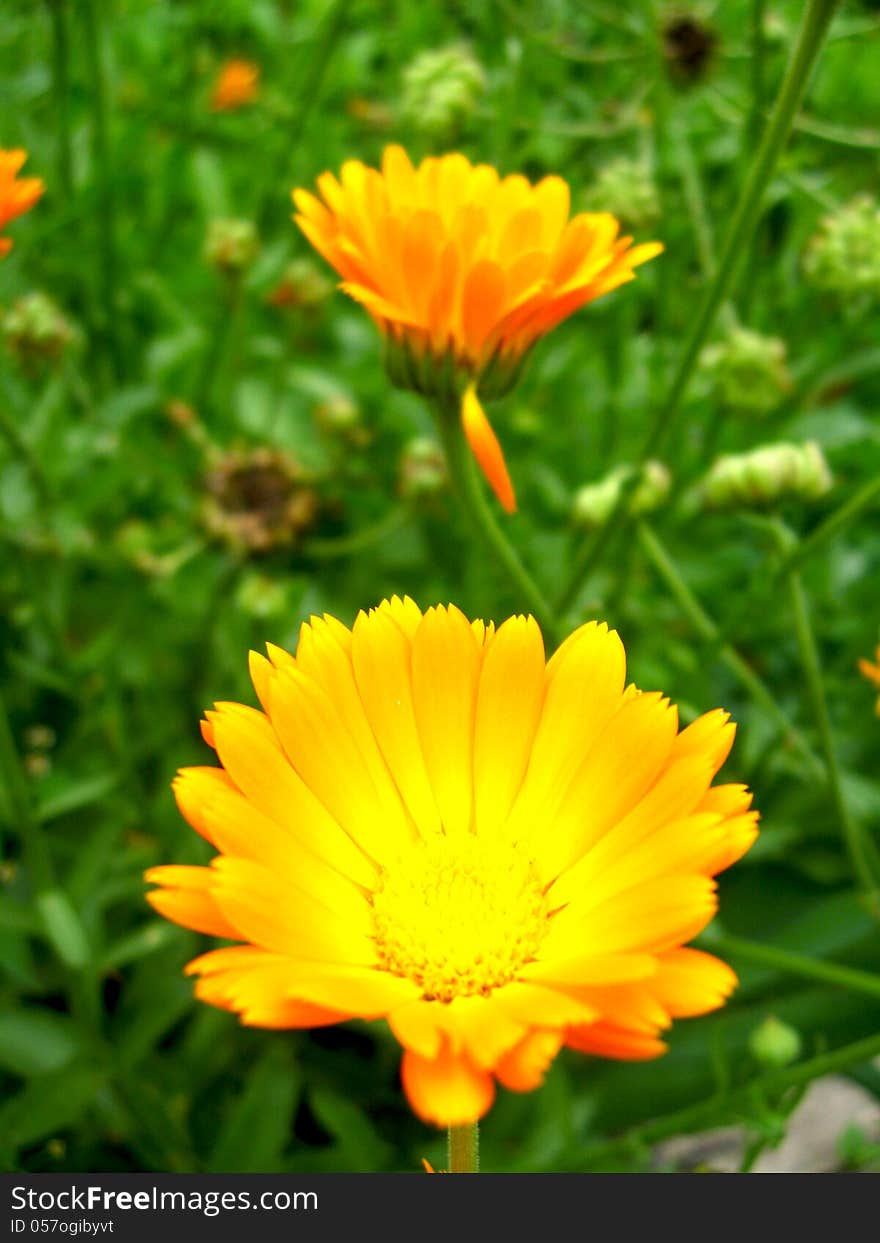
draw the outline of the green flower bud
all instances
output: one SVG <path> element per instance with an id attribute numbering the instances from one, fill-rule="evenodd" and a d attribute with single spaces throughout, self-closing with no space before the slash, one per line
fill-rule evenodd
<path id="1" fill-rule="evenodd" d="M 587 197 L 586 205 L 588 211 L 609 212 L 618 218 L 626 231 L 640 231 L 654 223 L 660 217 L 660 205 L 657 187 L 649 167 L 645 162 L 624 158 L 619 158 L 610 162 L 600 169 L 593 187 Z"/>
<path id="2" fill-rule="evenodd" d="M 370 430 L 364 426 L 361 408 L 347 396 L 341 394 L 327 398 L 315 406 L 313 413 L 316 425 L 321 432 L 329 438 L 357 448 L 362 448 L 369 443 L 371 436 Z"/>
<path id="3" fill-rule="evenodd" d="M 712 509 L 735 508 L 763 508 L 787 499 L 811 501 L 824 496 L 833 485 L 833 477 L 820 447 L 814 441 L 803 444 L 782 443 L 764 446 L 747 453 L 723 456 L 716 461 L 702 482 L 700 492 L 705 505 Z"/>
<path id="4" fill-rule="evenodd" d="M 625 464 L 618 467 L 601 480 L 581 487 L 575 495 L 572 507 L 572 517 L 576 526 L 587 529 L 596 529 L 604 525 L 617 505 L 623 484 L 632 477 L 635 467 Z M 641 476 L 630 495 L 628 507 L 629 513 L 634 516 L 652 512 L 661 506 L 668 496 L 671 485 L 671 476 L 666 466 L 654 460 L 645 463 L 641 470 Z"/>
<path id="5" fill-rule="evenodd" d="M 446 460 L 440 445 L 430 437 L 418 437 L 410 441 L 406 446 L 401 457 L 399 467 L 399 493 L 404 500 L 416 501 L 435 496 L 446 489 L 448 482 L 448 474 Z"/>
<path id="6" fill-rule="evenodd" d="M 815 287 L 846 297 L 865 295 L 874 298 L 880 297 L 880 206 L 874 198 L 862 194 L 823 220 L 818 231 L 808 244 L 804 257 L 804 271 Z"/>
<path id="7" fill-rule="evenodd" d="M 2 316 L 2 331 L 8 347 L 26 371 L 31 372 L 38 370 L 41 364 L 56 360 L 77 338 L 77 332 L 73 325 L 49 296 L 36 290 L 19 298 Z"/>
<path id="8" fill-rule="evenodd" d="M 418 54 L 403 73 L 403 93 L 400 108 L 401 118 L 420 133 L 437 141 L 451 138 L 475 109 L 478 101 L 485 88 L 485 72 L 466 44 L 455 44 L 445 48 L 424 51 Z"/>
<path id="9" fill-rule="evenodd" d="M 296 308 L 312 310 L 328 299 L 336 288 L 335 282 L 321 269 L 308 258 L 298 258 L 289 263 L 276 287 L 268 295 L 268 301 L 273 305 L 280 308 Z"/>
<path id="10" fill-rule="evenodd" d="M 802 1041 L 799 1033 L 795 1028 L 773 1016 L 768 1016 L 758 1027 L 753 1030 L 749 1038 L 749 1047 L 753 1057 L 764 1067 L 783 1067 L 797 1060 L 802 1051 Z"/>
<path id="11" fill-rule="evenodd" d="M 766 413 L 775 408 L 781 399 L 791 388 L 791 380 L 786 363 L 786 345 L 780 338 L 766 336 L 745 328 L 735 328 L 729 332 L 724 340 L 705 348 L 700 355 L 699 366 L 712 380 L 715 392 L 723 405 L 732 409 L 759 415 Z"/>
<path id="12" fill-rule="evenodd" d="M 216 219 L 209 222 L 204 251 L 206 260 L 226 275 L 230 275 L 242 272 L 252 263 L 259 251 L 259 241 L 255 225 L 251 221 L 234 219 Z"/>

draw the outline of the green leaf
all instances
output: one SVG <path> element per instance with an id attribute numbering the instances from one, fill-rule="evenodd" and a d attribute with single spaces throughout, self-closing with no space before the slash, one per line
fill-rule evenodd
<path id="1" fill-rule="evenodd" d="M 46 934 L 61 959 L 71 968 L 79 969 L 89 961 L 90 949 L 84 929 L 77 913 L 67 897 L 61 890 L 56 889 L 43 892 L 36 897 L 35 904 L 40 915 Z"/>
<path id="2" fill-rule="evenodd" d="M 24 1077 L 45 1074 L 59 1069 L 73 1060 L 80 1051 L 81 1042 L 75 1025 L 70 1018 L 44 1009 L 9 1007 L 0 1010 L 0 1066 Z"/>
<path id="3" fill-rule="evenodd" d="M 37 816 L 44 823 L 99 802 L 118 784 L 119 778 L 118 773 L 105 773 L 93 777 L 89 777 L 68 783 L 64 787 L 49 794 L 40 801 L 37 808 Z"/>
<path id="4" fill-rule="evenodd" d="M 76 1123 L 91 1104 L 104 1082 L 104 1074 L 91 1067 L 66 1068 L 32 1081 L 21 1091 L 0 1107 L 0 1134 L 7 1145 L 15 1149 L 31 1145 Z"/>
<path id="5" fill-rule="evenodd" d="M 291 1137 L 294 1111 L 299 1099 L 301 1088 L 301 1071 L 282 1047 L 272 1047 L 249 1075 L 243 1093 L 234 1104 L 220 1133 L 209 1160 L 208 1168 L 211 1173 L 237 1172 L 243 1173 L 276 1171 L 281 1168 L 283 1153 Z"/>

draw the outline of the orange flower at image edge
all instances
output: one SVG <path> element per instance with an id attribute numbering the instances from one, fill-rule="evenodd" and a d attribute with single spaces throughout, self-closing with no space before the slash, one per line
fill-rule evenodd
<path id="1" fill-rule="evenodd" d="M 403 1048 L 402 1080 L 410 1104 L 421 1118 L 442 1126 L 471 1123 L 490 1109 L 497 1081 L 516 1092 L 535 1089 L 561 1046 L 614 1058 L 648 1059 L 665 1051 L 660 1035 L 674 1017 L 702 1014 L 721 1005 L 736 984 L 730 968 L 704 952 L 682 947 L 711 920 L 716 906 L 714 876 L 746 852 L 758 832 L 749 792 L 741 785 L 710 785 L 733 743 L 734 727 L 722 710 L 708 713 L 679 733 L 677 710 L 664 697 L 626 685 L 624 648 L 617 634 L 594 621 L 573 632 L 548 663 L 536 621 L 514 616 L 498 628 L 469 620 L 454 606 L 421 612 L 411 600 L 394 599 L 358 616 L 351 630 L 329 615 L 303 626 L 295 656 L 270 645 L 268 658 L 252 653 L 251 674 L 263 710 L 222 702 L 207 714 L 204 732 L 222 767 L 183 768 L 173 784 L 182 814 L 219 851 L 209 867 L 163 866 L 146 873 L 160 888 L 147 895 L 159 913 L 189 928 L 240 943 L 206 953 L 189 964 L 199 999 L 238 1013 L 245 1025 L 306 1029 L 355 1018 L 386 1019 Z"/>
<path id="2" fill-rule="evenodd" d="M 301 189 L 293 190 L 298 225 L 310 242 L 342 277 L 341 288 L 366 308 L 390 344 L 389 369 L 396 382 L 437 397 L 448 391 L 452 370 L 454 387 L 467 393 L 462 412 L 465 431 L 474 454 L 505 509 L 514 510 L 515 500 L 501 450 L 476 396 L 498 397 L 511 387 L 529 350 L 540 337 L 585 304 L 634 278 L 634 268 L 663 251 L 656 241 L 632 247 L 632 237 L 619 237 L 619 222 L 608 213 L 580 213 L 570 218 L 570 191 L 564 180 L 551 175 L 534 185 L 520 174 L 501 178 L 493 167 L 473 164 L 461 153 L 425 159 L 415 169 L 401 146 L 387 147 L 380 171 L 353 160 L 343 164 L 339 181 L 330 171 L 318 177 L 319 198 Z"/>
<path id="3" fill-rule="evenodd" d="M 859 669 L 863 676 L 880 692 L 880 645 L 878 645 L 875 654 L 876 664 L 864 658 L 860 658 L 858 662 Z M 875 706 L 876 715 L 880 716 L 880 695 L 878 695 Z"/>
<path id="4" fill-rule="evenodd" d="M 252 102 L 257 98 L 261 68 L 255 63 L 238 59 L 231 59 L 222 66 L 212 93 L 211 104 L 214 111 L 232 110 Z"/>
<path id="5" fill-rule="evenodd" d="M 17 175 L 27 159 L 27 153 L 21 149 L 0 149 L 0 231 L 9 222 L 30 210 L 44 193 L 44 182 L 38 178 L 18 178 Z M 0 236 L 0 258 L 6 255 L 13 246 L 11 239 Z"/>

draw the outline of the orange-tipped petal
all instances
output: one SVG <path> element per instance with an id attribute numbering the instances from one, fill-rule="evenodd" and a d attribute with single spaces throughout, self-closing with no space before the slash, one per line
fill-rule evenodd
<path id="1" fill-rule="evenodd" d="M 506 465 L 501 447 L 477 396 L 475 384 L 471 382 L 464 394 L 461 411 L 462 425 L 469 444 L 479 465 L 497 498 L 508 514 L 516 511 L 516 501 L 513 486 Z"/>

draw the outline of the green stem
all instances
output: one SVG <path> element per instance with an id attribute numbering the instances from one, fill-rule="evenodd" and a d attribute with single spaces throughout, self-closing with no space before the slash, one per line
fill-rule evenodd
<path id="1" fill-rule="evenodd" d="M 94 0 L 81 0 L 80 7 L 93 104 L 93 148 L 97 185 L 97 213 L 99 264 L 103 321 L 102 326 L 115 379 L 121 378 L 123 369 L 117 325 L 118 318 L 117 295 L 117 255 L 115 221 L 115 198 L 109 155 L 107 84 L 102 41 L 97 9 Z"/>
<path id="2" fill-rule="evenodd" d="M 0 436 L 5 438 L 14 456 L 18 457 L 30 476 L 45 518 L 52 504 L 52 495 L 51 488 L 40 459 L 22 435 L 17 422 L 9 413 L 4 404 L 0 400 Z"/>
<path id="3" fill-rule="evenodd" d="M 332 560 L 351 556 L 359 553 L 388 537 L 405 525 L 409 515 L 406 509 L 401 506 L 389 511 L 380 521 L 347 535 L 336 538 L 311 538 L 302 545 L 302 555 L 317 560 Z"/>
<path id="4" fill-rule="evenodd" d="M 34 812 L 30 795 L 29 784 L 16 745 L 4 702 L 0 696 L 0 775 L 10 825 L 20 833 L 34 889 L 39 892 L 50 889 L 54 879 L 50 856 L 40 824 Z"/>
<path id="5" fill-rule="evenodd" d="M 873 911 L 880 915 L 880 891 L 874 879 L 860 826 L 853 819 L 844 796 L 840 770 L 833 738 L 825 694 L 818 648 L 811 624 L 807 599 L 798 569 L 793 565 L 785 574 L 791 605 L 796 638 L 803 671 L 826 766 L 830 791 L 854 874 Z M 773 526 L 780 552 L 786 555 L 794 545 L 794 537 L 780 521 Z"/>
<path id="6" fill-rule="evenodd" d="M 279 185 L 283 185 L 286 163 L 291 153 L 302 150 L 302 135 L 309 115 L 319 101 L 322 81 L 337 41 L 344 29 L 347 12 L 352 0 L 336 0 L 324 18 L 323 26 L 309 49 L 303 70 L 296 83 L 297 105 L 294 114 L 285 126 L 285 149 L 279 161 L 271 163 L 272 176 L 259 200 L 261 204 L 257 219 L 259 228 L 263 230 L 272 220 L 280 199 Z"/>
<path id="7" fill-rule="evenodd" d="M 551 606 L 540 588 L 523 565 L 516 552 L 499 526 L 486 499 L 470 447 L 464 435 L 457 406 L 447 405 L 438 401 L 435 407 L 437 422 L 447 461 L 451 481 L 469 521 L 502 566 L 525 604 L 540 624 L 549 648 L 556 646 L 559 637 L 557 620 Z"/>
<path id="8" fill-rule="evenodd" d="M 638 539 L 645 554 L 700 637 L 707 643 L 717 646 L 719 659 L 753 698 L 763 707 L 776 723 L 787 742 L 794 746 L 816 775 L 824 775 L 823 766 L 807 742 L 781 709 L 771 691 L 730 643 L 724 641 L 721 630 L 692 593 L 656 533 L 642 521 L 637 528 Z"/>
<path id="9" fill-rule="evenodd" d="M 449 1126 L 448 1131 L 448 1173 L 479 1173 L 479 1124 L 475 1123 L 458 1126 Z"/>
<path id="10" fill-rule="evenodd" d="M 839 1073 L 868 1062 L 880 1054 L 880 1036 L 873 1035 L 828 1053 L 822 1054 L 792 1067 L 768 1072 L 749 1081 L 721 1098 L 714 1096 L 666 1116 L 632 1128 L 618 1139 L 601 1143 L 578 1153 L 578 1169 L 607 1163 L 617 1157 L 625 1157 L 635 1149 L 656 1143 L 675 1135 L 691 1133 L 719 1125 L 728 1119 L 739 1120 L 744 1110 L 748 1111 L 757 1093 L 762 1096 L 780 1094 L 829 1074 Z"/>
<path id="11" fill-rule="evenodd" d="M 48 0 L 52 29 L 52 60 L 53 88 L 57 134 L 57 163 L 59 187 L 69 203 L 73 194 L 72 158 L 68 102 L 69 98 L 69 42 L 67 25 L 66 0 Z"/>
<path id="12" fill-rule="evenodd" d="M 737 202 L 714 271 L 696 311 L 666 398 L 659 408 L 645 441 L 641 457 L 642 463 L 658 452 L 677 416 L 700 354 L 719 309 L 730 291 L 741 260 L 758 222 L 766 188 L 774 172 L 840 0 L 808 0 L 797 42 L 764 135 Z M 593 571 L 627 516 L 630 493 L 640 475 L 637 470 L 622 488 L 617 502 L 605 525 L 591 542 L 583 545 L 574 559 L 570 576 L 559 601 L 560 612 L 569 608 L 576 597 L 584 578 Z"/>
<path id="13" fill-rule="evenodd" d="M 745 154 L 752 149 L 759 139 L 760 129 L 764 111 L 766 43 L 764 31 L 764 21 L 766 0 L 752 0 L 751 41 L 751 108 L 743 133 Z"/>
<path id="14" fill-rule="evenodd" d="M 194 405 L 199 416 L 203 417 L 210 404 L 217 380 L 226 362 L 241 308 L 243 297 L 243 277 L 241 272 L 234 271 L 223 276 L 223 296 L 218 300 L 217 317 L 208 346 L 203 358 L 201 372 L 194 391 Z"/>
<path id="15" fill-rule="evenodd" d="M 880 474 L 878 477 L 867 482 L 808 535 L 789 548 L 775 572 L 777 578 L 791 571 L 827 543 L 855 518 L 880 498 Z"/>
<path id="16" fill-rule="evenodd" d="M 780 948 L 726 935 L 715 935 L 705 942 L 705 948 L 713 953 L 777 969 L 782 972 L 828 983 L 880 999 L 880 975 L 841 965 L 818 960 Z"/>

